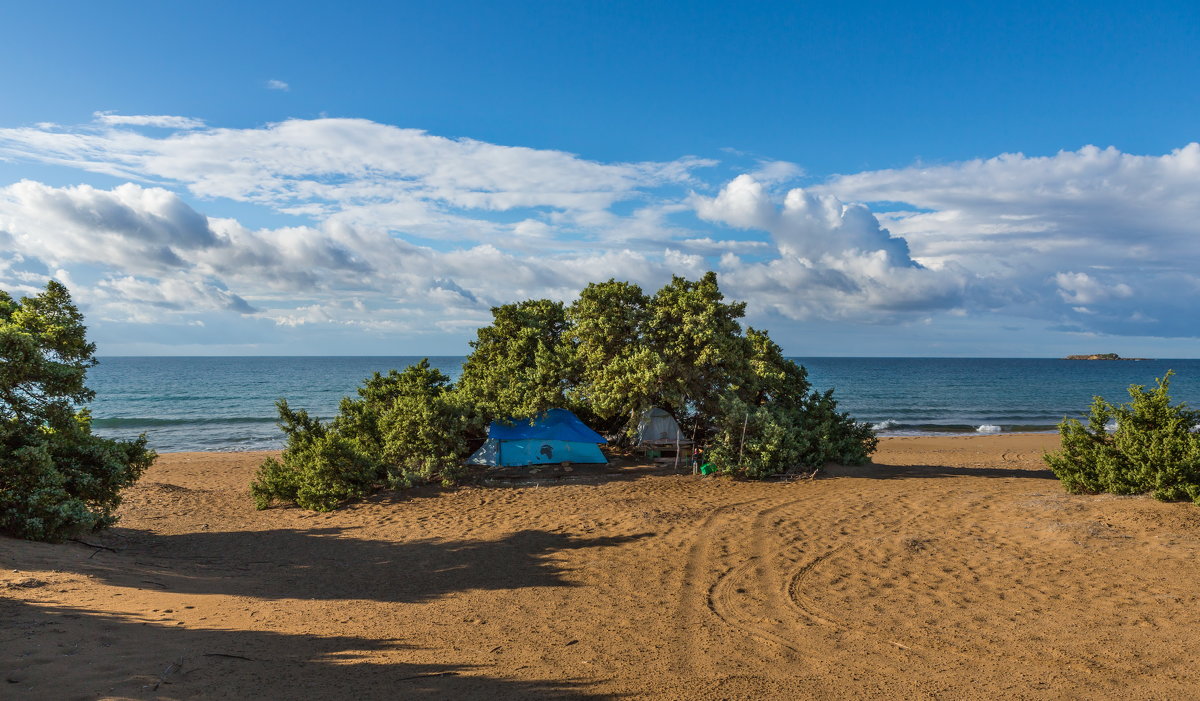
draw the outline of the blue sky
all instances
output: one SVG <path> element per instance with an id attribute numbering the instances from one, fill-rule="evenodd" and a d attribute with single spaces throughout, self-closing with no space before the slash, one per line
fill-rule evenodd
<path id="1" fill-rule="evenodd" d="M 582 284 L 615 275 L 655 289 L 672 275 L 717 270 L 727 294 L 750 301 L 751 319 L 796 355 L 1047 356 L 1096 351 L 1159 357 L 1196 357 L 1200 195 L 1199 92 L 1200 11 L 1194 3 L 998 3 L 979 8 L 967 3 L 398 3 L 383 7 L 290 3 L 117 3 L 9 4 L 0 35 L 0 288 L 24 294 L 52 276 L 70 283 L 103 354 L 459 354 L 491 305 L 537 295 L 569 300 Z"/>

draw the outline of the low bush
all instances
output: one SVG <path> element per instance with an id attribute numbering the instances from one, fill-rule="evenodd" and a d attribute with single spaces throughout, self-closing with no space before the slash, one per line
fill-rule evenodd
<path id="1" fill-rule="evenodd" d="M 256 479 L 250 487 L 257 508 L 266 508 L 276 501 L 293 502 L 304 508 L 319 511 L 330 511 L 348 499 L 366 496 L 376 480 L 377 467 L 373 460 L 358 451 L 352 441 L 332 431 L 318 420 L 309 417 L 305 410 L 293 411 L 283 399 L 277 403 L 281 428 L 287 436 L 287 445 L 280 459 L 268 458 L 260 467 Z"/>
<path id="2" fill-rule="evenodd" d="M 466 454 L 465 415 L 454 402 L 448 378 L 424 360 L 402 372 L 376 373 L 360 386 L 357 399 L 343 398 L 337 417 L 325 424 L 303 410 L 292 410 L 284 399 L 277 402 L 281 428 L 287 439 L 281 459 L 268 458 L 260 467 L 250 490 L 258 509 L 266 508 L 277 502 L 292 502 L 303 508 L 329 512 L 347 500 L 365 496 L 381 484 L 402 488 L 435 481 L 450 487 L 463 476 L 462 461 Z"/>
<path id="3" fill-rule="evenodd" d="M 706 452 L 706 459 L 716 465 L 719 473 L 750 479 L 762 479 L 802 469 L 815 470 L 828 463 L 859 464 L 867 462 L 877 446 L 878 440 L 870 426 L 856 422 L 845 413 L 837 412 L 831 393 L 812 392 L 800 406 L 781 404 L 752 405 L 736 398 L 727 398 L 723 403 L 718 426 Z"/>
<path id="4" fill-rule="evenodd" d="M 1098 397 L 1094 398 L 1087 424 L 1074 419 L 1065 419 L 1059 426 L 1062 444 L 1060 450 L 1045 456 L 1046 462 L 1068 491 L 1074 493 L 1150 494 L 1163 501 L 1190 500 L 1200 503 L 1200 435 L 1196 432 L 1200 424 L 1200 412 L 1189 409 L 1185 403 L 1171 405 L 1169 382 L 1173 373 L 1157 380 L 1155 388 L 1148 390 L 1140 384 L 1129 387 L 1130 403 L 1117 405 Z"/>

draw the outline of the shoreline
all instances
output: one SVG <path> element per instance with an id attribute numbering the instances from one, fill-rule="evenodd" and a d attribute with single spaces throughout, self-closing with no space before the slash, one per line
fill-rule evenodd
<path id="1" fill-rule="evenodd" d="M 1085 419 L 1096 394 L 1116 402 L 1124 401 L 1130 384 L 1149 384 L 1172 368 L 1177 373 L 1172 381 L 1172 399 L 1200 406 L 1200 359 L 1161 360 L 1132 363 L 1084 363 L 1048 358 L 941 358 L 800 358 L 815 392 L 833 388 L 838 410 L 874 427 L 884 436 L 976 434 L 981 426 L 998 426 L 1004 432 L 1053 432 L 1064 417 Z M 355 395 L 364 378 L 405 361 L 420 360 L 416 356 L 391 358 L 261 358 L 251 361 L 216 358 L 122 358 L 93 368 L 88 377 L 98 397 L 91 405 L 94 432 L 105 437 L 133 438 L 145 430 L 153 447 L 172 452 L 203 450 L 279 449 L 284 443 L 273 401 L 285 396 L 293 407 L 306 409 L 312 417 L 335 417 L 341 398 Z M 443 357 L 438 368 L 451 377 L 457 376 L 463 356 Z"/>
<path id="2" fill-rule="evenodd" d="M 970 438 L 997 438 L 1031 436 L 1058 436 L 1058 431 L 1055 429 L 1046 431 L 1008 431 L 990 432 L 972 431 L 933 433 L 896 433 L 880 432 L 876 434 L 880 441 L 895 439 L 910 439 L 915 438 L 937 440 L 944 440 Z M 283 451 L 283 446 L 273 448 L 265 448 L 214 450 L 186 450 L 156 451 L 160 456 L 190 454 L 232 455 L 251 454 L 278 454 Z"/>

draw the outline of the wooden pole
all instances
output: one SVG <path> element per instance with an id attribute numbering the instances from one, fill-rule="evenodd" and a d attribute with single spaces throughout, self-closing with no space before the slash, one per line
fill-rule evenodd
<path id="1" fill-rule="evenodd" d="M 691 440 L 690 455 L 689 461 L 692 465 L 692 474 L 695 475 L 699 472 L 699 465 L 695 457 L 696 446 L 695 445 L 695 438 L 699 419 L 698 415 L 693 426 L 693 432 Z"/>
<path id="2" fill-rule="evenodd" d="M 678 473 L 678 466 L 681 448 L 680 443 L 680 433 L 678 425 L 678 422 L 676 422 L 676 448 L 675 461 L 673 471 Z M 686 405 L 686 396 L 684 399 L 684 405 Z"/>
<path id="3" fill-rule="evenodd" d="M 739 451 L 739 457 L 738 466 L 741 467 L 744 450 L 744 443 L 748 421 L 748 409 L 745 416 Z"/>

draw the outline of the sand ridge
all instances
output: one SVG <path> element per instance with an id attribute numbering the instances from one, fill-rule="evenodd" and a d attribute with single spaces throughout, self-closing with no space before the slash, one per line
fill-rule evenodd
<path id="1" fill-rule="evenodd" d="M 1196 557 L 1200 544 L 1200 510 L 1190 504 L 1163 504 L 1144 497 L 1068 496 L 1040 461 L 1057 436 L 1020 435 L 959 438 L 885 438 L 871 466 L 835 468 L 811 482 L 739 483 L 635 465 L 483 487 L 386 493 L 326 515 L 286 507 L 255 512 L 246 487 L 262 454 L 165 454 L 126 498 L 119 527 L 62 546 L 0 540 L 0 694 L 21 698 L 537 698 L 1194 698 L 1199 687 Z"/>

